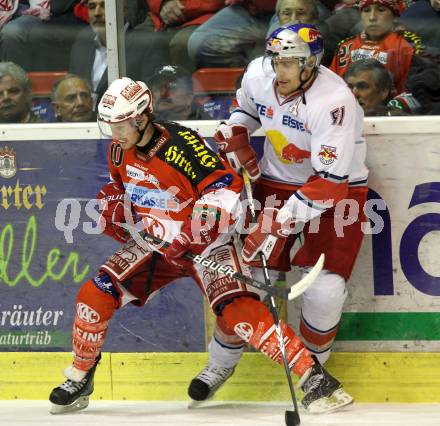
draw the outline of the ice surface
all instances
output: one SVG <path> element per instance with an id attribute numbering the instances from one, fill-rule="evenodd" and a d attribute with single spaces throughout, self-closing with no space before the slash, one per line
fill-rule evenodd
<path id="1" fill-rule="evenodd" d="M 284 403 L 248 403 L 210 402 L 201 408 L 189 410 L 186 402 L 165 402 L 91 401 L 89 407 L 81 412 L 56 416 L 48 413 L 50 402 L 42 401 L 0 401 L 0 426 L 27 425 L 63 425 L 92 426 L 123 425 L 212 426 L 284 426 L 284 410 L 291 407 Z M 354 404 L 343 411 L 325 415 L 311 415 L 301 411 L 301 426 L 440 426 L 440 404 Z"/>

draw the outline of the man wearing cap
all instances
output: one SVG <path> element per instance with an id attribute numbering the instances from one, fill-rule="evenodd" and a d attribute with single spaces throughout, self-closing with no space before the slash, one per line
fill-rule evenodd
<path id="1" fill-rule="evenodd" d="M 204 111 L 202 106 L 197 104 L 194 100 L 192 76 L 187 70 L 182 67 L 167 65 L 159 69 L 150 80 L 150 86 L 152 91 L 153 97 L 155 116 L 160 120 L 208 120 L 212 118 Z"/>
<path id="2" fill-rule="evenodd" d="M 406 31 L 402 33 L 395 31 L 395 22 L 400 13 L 400 2 L 396 0 L 361 0 L 359 5 L 363 30 L 360 34 L 341 42 L 330 67 L 333 71 L 342 76 L 352 62 L 362 59 L 374 58 L 381 63 L 392 73 L 396 94 L 402 93 L 405 89 L 405 83 L 416 56 L 422 52 L 422 39 L 414 33 Z"/>

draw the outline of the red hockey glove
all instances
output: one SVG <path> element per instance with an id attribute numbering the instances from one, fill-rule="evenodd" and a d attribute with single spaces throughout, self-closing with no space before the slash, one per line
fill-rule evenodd
<path id="1" fill-rule="evenodd" d="M 295 233 L 294 227 L 295 221 L 291 218 L 282 221 L 282 223 L 277 221 L 279 209 L 274 208 L 265 208 L 258 216 L 257 224 L 250 230 L 250 234 L 246 237 L 242 251 L 243 259 L 247 262 L 253 261 L 260 251 L 264 254 L 268 262 L 271 257 L 276 258 L 280 257 L 285 245 L 288 236 Z"/>
<path id="2" fill-rule="evenodd" d="M 124 206 L 125 192 L 123 187 L 114 182 L 110 182 L 102 187 L 96 198 L 99 200 L 99 206 L 102 211 L 99 221 L 99 224 L 103 230 L 103 233 L 122 243 L 126 243 L 130 239 L 130 234 L 118 224 L 126 222 L 126 215 L 132 215 L 132 211 L 127 211 Z"/>
<path id="3" fill-rule="evenodd" d="M 200 254 L 211 244 L 215 241 L 219 234 L 219 226 L 222 221 L 220 220 L 222 211 L 216 207 L 202 206 L 198 207 L 197 204 L 194 208 L 192 217 L 185 221 L 181 229 L 180 234 L 175 237 L 171 244 L 164 253 L 164 258 L 169 264 L 181 269 L 189 269 L 194 263 L 190 260 L 184 259 L 183 256 L 188 251 L 194 254 Z"/>
<path id="4" fill-rule="evenodd" d="M 260 172 L 256 153 L 250 145 L 248 131 L 246 127 L 239 125 L 228 125 L 223 123 L 219 125 L 214 136 L 218 148 L 220 152 L 234 169 L 235 171 L 239 172 L 242 167 L 247 170 L 250 178 L 253 181 L 257 180 L 260 176 Z"/>

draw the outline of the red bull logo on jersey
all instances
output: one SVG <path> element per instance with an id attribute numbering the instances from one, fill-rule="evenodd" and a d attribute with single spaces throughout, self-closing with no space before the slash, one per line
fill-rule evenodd
<path id="1" fill-rule="evenodd" d="M 310 158 L 311 154 L 310 152 L 299 148 L 294 144 L 292 143 L 287 144 L 282 150 L 281 154 L 283 159 L 290 162 L 295 163 L 303 163 L 304 159 Z"/>
<path id="2" fill-rule="evenodd" d="M 336 147 L 334 147 L 326 145 L 321 145 L 321 149 L 318 155 L 320 160 L 324 165 L 328 165 L 331 164 L 338 158 L 336 152 Z"/>

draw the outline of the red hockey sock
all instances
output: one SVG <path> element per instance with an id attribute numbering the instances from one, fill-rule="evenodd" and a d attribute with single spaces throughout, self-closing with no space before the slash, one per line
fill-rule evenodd
<path id="1" fill-rule="evenodd" d="M 232 329 L 231 330 L 222 316 L 216 316 L 216 326 L 214 332 L 215 337 L 223 343 L 232 346 L 237 346 L 242 347 L 245 343 Z"/>
<path id="2" fill-rule="evenodd" d="M 77 296 L 76 305 L 76 312 L 73 330 L 72 340 L 74 359 L 73 366 L 80 370 L 87 371 L 93 367 L 96 358 L 101 351 L 104 342 L 108 327 L 108 321 L 118 307 L 118 301 L 112 296 L 99 290 L 90 279 L 81 288 Z"/>
<path id="3" fill-rule="evenodd" d="M 241 297 L 236 299 L 231 303 L 226 305 L 222 312 L 222 316 L 230 328 L 234 330 L 237 335 L 276 362 L 282 364 L 282 358 L 273 318 L 269 310 L 262 302 L 249 297 Z M 295 374 L 302 376 L 314 363 L 310 353 L 304 346 L 301 341 L 288 324 L 280 323 L 284 339 L 287 359 L 290 367 Z"/>

